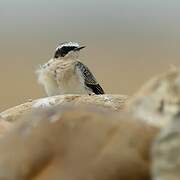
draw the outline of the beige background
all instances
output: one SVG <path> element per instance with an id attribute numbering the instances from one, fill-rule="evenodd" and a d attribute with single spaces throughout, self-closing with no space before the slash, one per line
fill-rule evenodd
<path id="1" fill-rule="evenodd" d="M 89 1 L 81 0 L 51 0 L 0 0 L 0 80 L 1 84 L 0 103 L 0 111 L 19 104 L 32 97 L 32 99 L 45 96 L 43 89 L 36 83 L 36 78 L 35 71 L 39 65 L 50 59 L 58 42 L 69 41 L 69 40 L 76 41 L 88 47 L 82 51 L 81 60 L 90 67 L 107 93 L 131 94 L 138 89 L 140 85 L 153 75 L 160 72 L 167 70 L 170 64 L 180 66 L 180 1 L 170 0 L 152 0 L 148 1 L 144 0 L 93 0 Z"/>

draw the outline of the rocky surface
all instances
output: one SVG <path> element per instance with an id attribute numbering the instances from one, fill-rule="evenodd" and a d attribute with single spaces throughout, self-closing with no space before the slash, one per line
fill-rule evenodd
<path id="1" fill-rule="evenodd" d="M 137 120 L 132 119 L 127 115 L 113 113 L 109 110 L 95 106 L 81 107 L 71 107 L 62 105 L 55 108 L 38 109 L 19 120 L 15 127 L 4 136 L 0 141 L 0 179 L 7 180 L 51 180 L 49 179 L 58 180 L 106 180 L 150 180 L 150 170 L 151 160 L 150 158 L 151 144 L 157 133 L 158 129 L 151 127 L 145 123 Z"/>
<path id="2" fill-rule="evenodd" d="M 149 81 L 131 98 L 124 95 L 103 95 L 99 96 L 73 95 L 66 95 L 44 98 L 28 102 L 5 111 L 0 114 L 0 180 L 44 180 L 48 179 L 59 180 L 102 180 L 180 180 L 180 142 L 179 144 L 180 133 L 180 70 L 174 69 L 153 78 Z"/>
<path id="3" fill-rule="evenodd" d="M 153 179 L 156 180 L 179 180 L 180 178 L 180 114 L 178 114 L 172 121 L 169 126 L 168 126 L 161 131 L 156 140 L 153 147 L 153 162 L 152 169 Z"/>
<path id="4" fill-rule="evenodd" d="M 35 101 L 32 100 L 28 102 L 15 107 L 9 109 L 1 113 L 0 112 L 0 117 L 7 121 L 11 122 L 15 122 L 17 120 L 25 114 L 29 112 L 38 108 L 42 108 L 51 107 L 57 105 L 63 105 L 68 103 L 72 103 L 75 105 L 79 105 L 88 104 L 95 105 L 98 107 L 102 107 L 113 110 L 114 111 L 119 111 L 124 108 L 124 105 L 128 98 L 126 95 L 109 95 L 105 94 L 107 95 L 91 95 L 93 96 L 85 95 L 62 95 L 58 96 L 50 97 L 34 100 Z"/>
<path id="5" fill-rule="evenodd" d="M 5 121 L 5 120 L 0 118 L 0 138 L 3 137 L 4 134 L 10 130 L 11 130 L 11 129 L 13 126 L 13 124 L 7 121 Z"/>
<path id="6" fill-rule="evenodd" d="M 159 127 L 165 127 L 178 112 L 180 108 L 180 71 L 177 69 L 173 69 L 163 74 L 156 76 L 148 81 L 134 96 L 133 98 L 129 100 L 128 107 L 129 111 L 136 117 L 140 119 L 144 120 L 152 125 Z"/>

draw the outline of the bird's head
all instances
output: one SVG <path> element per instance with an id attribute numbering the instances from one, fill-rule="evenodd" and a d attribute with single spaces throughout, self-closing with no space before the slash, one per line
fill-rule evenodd
<path id="1" fill-rule="evenodd" d="M 60 43 L 62 44 L 58 45 L 55 51 L 54 57 L 55 59 L 60 58 L 78 58 L 79 54 L 79 51 L 84 48 L 85 48 L 85 46 L 81 46 L 77 43 L 73 42 L 63 42 L 65 43 Z"/>

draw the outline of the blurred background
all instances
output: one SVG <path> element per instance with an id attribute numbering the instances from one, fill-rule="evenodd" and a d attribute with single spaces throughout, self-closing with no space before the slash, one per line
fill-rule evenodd
<path id="1" fill-rule="evenodd" d="M 90 0 L 76 0 L 72 1 L 68 0 L 0 0 L 0 80 L 1 84 L 0 103 L 0 111 L 5 109 L 24 102 L 29 99 L 44 97 L 45 95 L 42 87 L 37 84 L 35 72 L 39 65 L 47 61 L 51 58 L 58 43 L 71 40 L 87 46 L 81 53 L 81 60 L 90 67 L 91 71 L 95 74 L 98 80 L 107 93 L 124 94 L 133 94 L 147 79 L 156 74 L 167 70 L 171 64 L 178 66 L 180 65 L 180 1 L 176 0 Z"/>

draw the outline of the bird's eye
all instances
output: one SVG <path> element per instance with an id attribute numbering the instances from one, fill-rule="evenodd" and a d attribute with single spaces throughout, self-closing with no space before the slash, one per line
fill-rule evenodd
<path id="1" fill-rule="evenodd" d="M 77 47 L 73 46 L 65 46 L 61 48 L 61 56 L 63 57 L 71 51 L 75 49 Z"/>
<path id="2" fill-rule="evenodd" d="M 55 52 L 55 57 L 54 55 L 55 58 L 62 57 L 63 57 L 71 51 L 75 49 L 76 48 L 78 47 L 72 46 L 65 46 L 59 49 Z"/>

